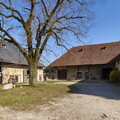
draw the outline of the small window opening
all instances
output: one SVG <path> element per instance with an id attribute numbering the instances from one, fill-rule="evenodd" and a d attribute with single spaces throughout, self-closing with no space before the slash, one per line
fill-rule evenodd
<path id="1" fill-rule="evenodd" d="M 83 49 L 81 49 L 77 52 L 83 52 Z"/>
<path id="2" fill-rule="evenodd" d="M 8 83 L 12 83 L 14 80 L 14 75 L 10 75 L 8 81 Z"/>
<path id="3" fill-rule="evenodd" d="M 102 47 L 102 48 L 99 49 L 101 50 L 106 50 L 106 47 Z"/>
<path id="4" fill-rule="evenodd" d="M 2 48 L 6 49 L 7 45 L 6 44 L 2 44 Z"/>

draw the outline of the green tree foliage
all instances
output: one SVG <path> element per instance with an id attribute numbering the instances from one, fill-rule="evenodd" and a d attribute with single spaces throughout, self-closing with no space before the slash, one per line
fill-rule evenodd
<path id="1" fill-rule="evenodd" d="M 120 81 L 120 71 L 114 70 L 110 72 L 110 81 Z"/>

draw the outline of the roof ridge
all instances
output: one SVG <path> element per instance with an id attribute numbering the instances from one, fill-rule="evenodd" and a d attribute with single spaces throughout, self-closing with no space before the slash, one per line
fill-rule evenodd
<path id="1" fill-rule="evenodd" d="M 73 47 L 70 49 L 74 48 L 86 46 L 90 46 L 103 45 L 116 43 L 120 43 L 120 41 L 117 41 L 115 42 L 103 43 L 98 43 L 94 44 L 82 45 Z"/>

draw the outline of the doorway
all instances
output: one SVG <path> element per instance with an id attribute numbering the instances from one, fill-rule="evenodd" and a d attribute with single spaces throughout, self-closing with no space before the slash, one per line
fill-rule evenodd
<path id="1" fill-rule="evenodd" d="M 102 71 L 102 79 L 109 79 L 109 76 L 110 72 L 114 69 L 112 68 L 103 68 Z"/>
<path id="2" fill-rule="evenodd" d="M 66 80 L 67 78 L 67 70 L 65 69 L 61 70 L 59 70 L 57 71 L 58 79 L 61 80 Z"/>

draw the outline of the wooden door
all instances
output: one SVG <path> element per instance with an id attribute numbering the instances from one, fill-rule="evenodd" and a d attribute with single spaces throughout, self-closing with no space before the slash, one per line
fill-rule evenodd
<path id="1" fill-rule="evenodd" d="M 57 72 L 59 81 L 60 80 L 66 80 L 67 78 L 67 70 L 65 69 L 61 70 L 58 70 Z"/>
<path id="2" fill-rule="evenodd" d="M 85 72 L 85 79 L 89 79 L 89 72 Z"/>

